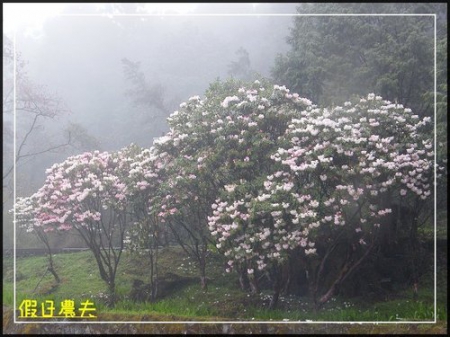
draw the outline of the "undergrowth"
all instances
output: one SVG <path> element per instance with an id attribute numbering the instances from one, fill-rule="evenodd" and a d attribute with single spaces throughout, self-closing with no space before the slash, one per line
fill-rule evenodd
<path id="1" fill-rule="evenodd" d="M 16 268 L 16 306 L 25 299 L 36 299 L 39 303 L 51 299 L 57 304 L 66 299 L 72 299 L 78 302 L 88 299 L 95 303 L 97 313 L 131 315 L 163 314 L 199 320 L 258 321 L 394 321 L 432 321 L 434 313 L 434 292 L 432 280 L 425 282 L 419 292 L 417 299 L 413 299 L 410 289 L 399 290 L 391 299 L 383 301 L 368 301 L 363 297 L 350 298 L 335 297 L 320 310 L 316 312 L 310 298 L 290 295 L 280 296 L 278 309 L 268 310 L 271 293 L 268 289 L 258 294 L 249 294 L 240 290 L 237 275 L 224 273 L 222 257 L 212 253 L 207 270 L 209 282 L 207 291 L 202 290 L 197 279 L 197 270 L 194 261 L 184 255 L 180 247 L 167 247 L 160 254 L 160 277 L 171 275 L 185 281 L 174 285 L 166 296 L 154 302 L 135 302 L 130 299 L 131 286 L 136 279 L 147 282 L 147 265 L 135 256 L 124 254 L 118 270 L 116 285 L 117 301 L 114 308 L 110 308 L 106 305 L 107 299 L 106 285 L 99 277 L 95 261 L 89 251 L 54 255 L 54 262 L 62 282 L 57 285 L 52 275 L 46 271 L 46 257 L 34 257 L 18 258 Z M 3 260 L 3 304 L 12 307 L 14 302 L 13 287 L 14 278 L 12 258 Z M 447 316 L 446 302 L 438 301 L 437 312 L 439 320 L 446 320 Z M 439 288 L 438 298 L 446 298 L 446 286 L 445 289 Z M 438 283 L 447 282 L 440 277 Z"/>

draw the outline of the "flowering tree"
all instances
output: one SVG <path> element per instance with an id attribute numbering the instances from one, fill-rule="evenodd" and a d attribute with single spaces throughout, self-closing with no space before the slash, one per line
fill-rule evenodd
<path id="1" fill-rule="evenodd" d="M 249 274 L 254 274 L 258 271 L 278 271 L 296 249 L 301 248 L 306 256 L 317 256 L 320 262 L 310 274 L 315 276 L 314 297 L 319 306 L 330 299 L 344 280 L 356 269 L 372 250 L 375 244 L 378 230 L 386 216 L 392 212 L 393 203 L 409 198 L 424 200 L 430 195 L 432 164 L 432 144 L 425 131 L 430 118 L 420 119 L 409 110 L 371 94 L 356 105 L 348 102 L 342 107 L 320 109 L 313 105 L 297 110 L 297 116 L 289 121 L 279 148 L 271 153 L 272 163 L 265 163 L 271 172 L 262 179 L 253 179 L 252 183 L 242 180 L 228 187 L 213 206 L 214 212 L 209 224 L 212 234 L 216 239 L 219 247 L 229 259 L 230 270 L 237 265 L 245 265 Z M 318 285 L 323 276 L 324 266 L 339 245 L 344 245 L 346 257 L 332 284 L 322 296 L 318 297 Z M 281 279 L 275 282 L 275 292 L 271 305 L 275 305 L 281 286 Z M 292 97 L 288 89 L 281 87 L 286 97 Z"/>
<path id="2" fill-rule="evenodd" d="M 130 251 L 148 258 L 150 265 L 149 275 L 151 291 L 151 300 L 155 300 L 158 294 L 158 251 L 160 246 L 167 242 L 167 234 L 166 228 L 158 215 L 160 211 L 161 203 L 158 192 L 163 184 L 163 181 L 157 172 L 161 164 L 159 157 L 154 148 L 146 149 L 141 149 L 136 146 L 132 146 L 134 154 L 131 162 L 128 176 L 126 180 L 128 195 L 128 200 L 134 221 L 133 225 L 129 227 L 125 242 Z"/>
<path id="3" fill-rule="evenodd" d="M 56 270 L 54 265 L 50 242 L 47 231 L 41 226 L 34 226 L 34 218 L 33 211 L 37 206 L 39 201 L 37 195 L 35 194 L 30 197 L 26 198 L 21 198 L 17 203 L 15 209 L 17 213 L 17 220 L 22 228 L 24 228 L 28 233 L 30 232 L 36 235 L 36 236 L 44 245 L 47 251 L 48 265 L 47 270 L 51 272 L 57 284 L 61 283 L 61 280 Z M 14 210 L 10 210 L 11 214 Z"/>
<path id="4" fill-rule="evenodd" d="M 206 98 L 202 100 L 197 96 L 190 98 L 188 102 L 182 103 L 179 110 L 170 116 L 169 121 L 171 128 L 170 132 L 156 142 L 155 146 L 168 163 L 165 167 L 167 178 L 163 208 L 160 214 L 168 223 L 182 246 L 189 241 L 190 252 L 198 259 L 203 279 L 208 244 L 211 240 L 208 224 L 208 216 L 212 216 L 211 205 L 225 189 L 232 189 L 235 182 L 248 181 L 248 192 L 257 194 L 254 186 L 255 179 L 259 179 L 264 172 L 269 172 L 275 163 L 268 156 L 279 146 L 280 136 L 284 134 L 289 121 L 295 114 L 298 108 L 303 108 L 311 102 L 296 95 L 286 97 L 281 87 L 272 87 L 267 83 L 258 81 L 244 86 L 243 82 L 230 81 L 214 83 L 206 93 Z M 247 268 L 240 268 L 241 286 L 246 287 Z M 256 292 L 255 282 L 251 284 Z M 220 243 L 214 242 L 219 249 Z"/>
<path id="5" fill-rule="evenodd" d="M 111 154 L 106 152 L 93 151 L 70 157 L 62 163 L 54 165 L 46 171 L 47 177 L 44 185 L 34 194 L 30 197 L 20 199 L 16 205 L 16 210 L 19 220 L 25 221 L 30 231 L 37 229 L 46 232 L 75 230 L 82 238 L 94 255 L 98 266 L 101 278 L 108 284 L 110 295 L 110 304 L 113 305 L 115 300 L 115 278 L 117 269 L 124 246 L 124 237 L 127 226 L 127 189 L 123 179 L 129 170 L 129 162 L 126 151 Z"/>
<path id="6" fill-rule="evenodd" d="M 202 289 L 207 290 L 206 261 L 208 253 L 208 245 L 211 241 L 207 225 L 207 216 L 210 209 L 209 206 L 215 195 L 217 186 L 214 174 L 209 171 L 201 171 L 201 165 L 202 159 L 201 154 L 205 152 L 212 152 L 213 138 L 209 133 L 203 132 L 204 125 L 198 122 L 203 119 L 202 112 L 203 103 L 197 96 L 189 99 L 188 103 L 182 103 L 179 111 L 174 112 L 168 120 L 171 130 L 165 136 L 155 140 L 154 147 L 159 161 L 156 165 L 156 172 L 164 181 L 160 186 L 159 192 L 160 210 L 158 214 L 162 222 L 167 224 L 176 240 L 187 254 L 196 261 L 200 274 L 200 282 Z"/>

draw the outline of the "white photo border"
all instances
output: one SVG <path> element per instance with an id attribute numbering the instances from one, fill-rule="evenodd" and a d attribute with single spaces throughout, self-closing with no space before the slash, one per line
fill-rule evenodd
<path id="1" fill-rule="evenodd" d="M 323 17 L 340 16 L 344 17 L 371 16 L 399 17 L 408 16 L 434 17 L 434 159 L 435 163 L 434 170 L 434 315 L 434 320 L 430 321 L 316 321 L 307 320 L 303 321 L 240 321 L 236 320 L 230 321 L 46 321 L 32 320 L 26 321 L 17 319 L 17 314 L 16 277 L 16 213 L 14 207 L 13 218 L 14 229 L 13 236 L 13 264 L 14 281 L 13 283 L 14 323 L 17 324 L 41 323 L 46 324 L 156 324 L 377 324 L 433 324 L 437 323 L 437 173 L 437 137 L 436 126 L 437 104 L 437 14 L 395 14 L 391 13 L 375 14 L 303 14 L 296 13 L 290 14 L 269 14 L 265 13 L 255 14 L 221 14 L 217 13 L 205 14 L 191 14 L 188 13 L 184 14 L 58 14 L 55 16 L 70 17 L 84 17 L 88 16 L 95 17 L 159 17 L 163 16 L 216 17 L 243 17 L 247 16 L 290 17 Z M 16 203 L 16 110 L 16 60 L 16 30 L 13 31 L 13 51 L 14 57 L 13 66 L 14 76 L 13 95 L 14 99 L 13 108 L 13 147 L 14 151 L 13 186 L 13 202 Z"/>

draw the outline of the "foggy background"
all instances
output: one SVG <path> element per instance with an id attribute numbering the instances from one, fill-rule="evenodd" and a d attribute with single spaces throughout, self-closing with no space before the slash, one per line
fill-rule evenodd
<path id="1" fill-rule="evenodd" d="M 19 196 L 31 193 L 41 186 L 45 177 L 44 170 L 54 163 L 63 161 L 68 155 L 96 149 L 108 151 L 117 150 L 134 142 L 141 146 L 151 146 L 154 138 L 167 131 L 166 117 L 167 111 L 174 112 L 180 103 L 195 95 L 202 95 L 212 81 L 229 77 L 231 64 L 239 61 L 243 50 L 248 53 L 248 70 L 268 78 L 277 53 L 284 53 L 288 48 L 286 41 L 293 16 L 260 16 L 256 14 L 295 13 L 296 4 L 269 4 L 193 4 L 188 14 L 205 13 L 253 14 L 249 16 L 168 16 L 164 14 L 177 14 L 176 4 L 168 4 L 154 9 L 150 6 L 143 8 L 141 4 L 65 4 L 60 11 L 61 15 L 47 18 L 39 28 L 26 25 L 17 28 L 16 39 L 16 49 L 26 63 L 27 76 L 35 82 L 46 86 L 49 91 L 60 97 L 69 111 L 52 120 L 48 120 L 39 132 L 41 138 L 34 138 L 35 142 L 63 142 L 69 125 L 75 125 L 78 131 L 78 148 L 72 146 L 28 159 L 26 164 L 18 165 L 17 187 Z M 133 85 L 125 76 L 123 57 L 133 62 L 140 62 L 140 70 L 145 76 L 146 84 L 160 87 L 166 112 L 154 107 L 136 105 L 126 92 L 133 89 Z M 143 16 L 119 16 L 123 13 Z M 71 140 L 77 137 L 72 130 Z M 234 77 L 246 77 L 236 73 Z M 6 31 L 6 37 L 13 38 Z"/>

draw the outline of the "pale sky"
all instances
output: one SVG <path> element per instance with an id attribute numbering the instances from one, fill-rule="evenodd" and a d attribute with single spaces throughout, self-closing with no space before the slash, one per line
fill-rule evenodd
<path id="1" fill-rule="evenodd" d="M 25 33 L 29 34 L 33 34 L 33 31 L 37 31 L 41 28 L 44 21 L 50 17 L 59 14 L 66 4 L 36 3 L 5 3 L 3 6 L 3 29 L 6 34 L 10 34 L 14 32 L 14 30 L 24 30 Z"/>
<path id="2" fill-rule="evenodd" d="M 45 20 L 53 16 L 58 16 L 69 3 L 3 3 L 3 28 L 5 33 L 10 35 L 15 31 L 23 31 L 25 35 L 38 36 Z M 143 12 L 147 11 L 163 15 L 169 11 L 184 14 L 192 12 L 198 5 L 194 3 L 149 3 L 145 4 L 142 4 Z M 113 3 L 102 3 L 96 4 L 88 3 L 91 5 L 97 5 L 96 7 L 100 9 Z"/>

